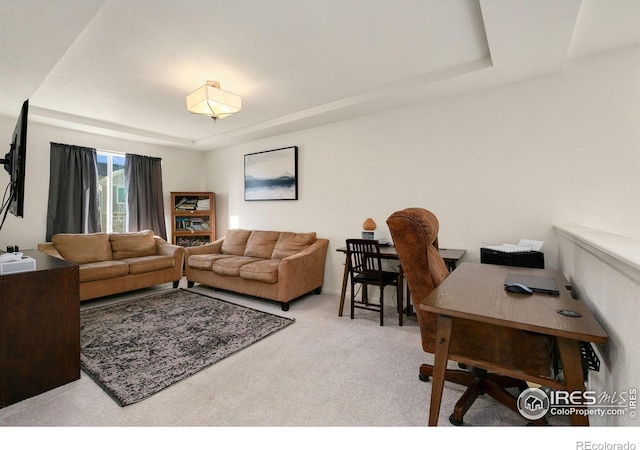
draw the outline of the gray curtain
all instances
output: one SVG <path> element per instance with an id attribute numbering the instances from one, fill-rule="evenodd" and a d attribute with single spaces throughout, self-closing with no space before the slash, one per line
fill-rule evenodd
<path id="1" fill-rule="evenodd" d="M 153 230 L 155 234 L 166 240 L 167 238 L 164 212 L 161 159 L 133 154 L 126 154 L 125 167 L 125 190 L 127 194 L 127 217 L 128 231 L 136 231 L 148 229 Z"/>
<path id="2" fill-rule="evenodd" d="M 50 143 L 50 173 L 46 241 L 50 241 L 53 235 L 59 233 L 92 233 L 101 231 L 101 221 L 99 205 L 98 179 L 96 149 L 56 143 Z"/>

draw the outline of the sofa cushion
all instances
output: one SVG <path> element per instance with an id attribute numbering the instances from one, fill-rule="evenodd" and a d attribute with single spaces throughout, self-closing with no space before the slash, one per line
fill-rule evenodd
<path id="1" fill-rule="evenodd" d="M 192 255 L 188 257 L 187 263 L 189 267 L 197 269 L 206 270 L 211 270 L 212 266 L 214 260 L 224 258 L 228 258 L 233 257 L 233 255 L 213 254 L 203 254 L 201 255 Z"/>
<path id="2" fill-rule="evenodd" d="M 120 260 L 128 258 L 157 255 L 156 245 L 154 237 L 154 232 L 150 230 L 143 231 L 127 233 L 113 233 L 109 235 L 114 260 Z"/>
<path id="3" fill-rule="evenodd" d="M 219 275 L 228 276 L 232 276 L 239 277 L 239 269 L 244 265 L 250 263 L 261 260 L 258 258 L 254 258 L 242 256 L 233 256 L 228 258 L 220 258 L 213 261 L 212 266 L 212 271 Z"/>
<path id="4" fill-rule="evenodd" d="M 221 249 L 222 253 L 224 254 L 240 256 L 244 256 L 246 246 L 249 238 L 251 234 L 251 230 L 234 229 L 236 230 L 229 230 L 226 235 L 223 241 Z"/>
<path id="5" fill-rule="evenodd" d="M 166 255 L 154 255 L 152 256 L 126 258 L 119 261 L 129 264 L 129 273 L 133 275 L 136 274 L 151 272 L 174 267 L 175 265 L 175 261 L 173 257 Z"/>
<path id="6" fill-rule="evenodd" d="M 89 263 L 104 261 L 108 261 L 112 259 L 112 253 L 108 234 L 104 233 L 80 234 L 68 234 L 57 234 L 52 237 L 52 242 L 55 248 L 64 259 L 79 265 Z"/>
<path id="7" fill-rule="evenodd" d="M 273 259 L 268 259 L 246 264 L 240 267 L 239 274 L 242 279 L 253 280 L 275 284 L 278 280 L 278 268 L 281 260 Z"/>
<path id="8" fill-rule="evenodd" d="M 281 233 L 276 231 L 253 231 L 248 239 L 244 254 L 244 256 L 262 258 L 268 259 L 271 258 L 275 245 Z"/>
<path id="9" fill-rule="evenodd" d="M 127 263 L 119 261 L 99 261 L 101 262 L 86 263 L 79 266 L 79 281 L 82 282 L 94 281 L 108 279 L 124 276 L 129 274 L 129 266 Z M 119 281 L 114 280 L 114 284 Z"/>
<path id="10" fill-rule="evenodd" d="M 283 259 L 289 256 L 291 256 L 304 250 L 314 243 L 317 239 L 315 232 L 303 233 L 283 232 L 276 243 L 271 258 L 276 259 Z"/>

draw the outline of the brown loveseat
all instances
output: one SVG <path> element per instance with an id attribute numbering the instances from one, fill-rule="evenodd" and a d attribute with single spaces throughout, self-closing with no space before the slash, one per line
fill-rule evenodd
<path id="1" fill-rule="evenodd" d="M 316 238 L 316 233 L 302 233 L 271 231 L 230 230 L 225 237 L 203 246 L 187 248 L 185 255 L 188 286 L 192 287 L 196 282 L 212 287 L 281 302 L 282 310 L 288 311 L 290 301 L 312 291 L 319 295 L 323 283 L 325 262 L 329 239 Z"/>
<path id="2" fill-rule="evenodd" d="M 80 284 L 80 301 L 152 286 L 158 284 L 173 282 L 173 287 L 177 288 L 182 275 L 184 247 L 170 244 L 154 234 L 151 230 L 126 233 L 55 234 L 50 242 L 38 244 L 38 250 L 53 256 L 78 264 Z"/>

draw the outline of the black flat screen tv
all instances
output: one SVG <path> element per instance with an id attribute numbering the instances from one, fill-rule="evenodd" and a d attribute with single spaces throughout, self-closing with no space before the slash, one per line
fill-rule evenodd
<path id="1" fill-rule="evenodd" d="M 5 155 L 4 159 L 0 159 L 0 164 L 3 164 L 5 169 L 10 174 L 10 180 L 5 193 L 5 197 L 2 204 L 2 224 L 8 211 L 17 217 L 24 218 L 24 199 L 26 158 L 27 144 L 27 129 L 29 102 L 27 99 L 23 104 L 13 134 L 9 152 Z"/>

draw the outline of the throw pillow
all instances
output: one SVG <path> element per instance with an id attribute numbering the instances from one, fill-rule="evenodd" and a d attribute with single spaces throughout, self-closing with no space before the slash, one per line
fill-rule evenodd
<path id="1" fill-rule="evenodd" d="M 78 264 L 84 264 L 103 261 L 107 261 L 112 259 L 112 252 L 109 243 L 109 236 L 105 233 L 77 234 L 64 234 L 57 234 L 52 237 L 52 243 L 60 255 L 66 260 Z"/>
<path id="2" fill-rule="evenodd" d="M 154 232 L 150 230 L 143 230 L 143 231 L 127 233 L 113 233 L 109 235 L 114 260 L 120 260 L 126 258 L 130 258 L 157 255 Z"/>
<path id="3" fill-rule="evenodd" d="M 226 254 L 240 256 L 244 256 L 245 249 L 251 232 L 250 230 L 235 229 L 233 230 L 229 230 L 226 235 L 222 244 L 221 250 L 223 254 Z"/>
<path id="4" fill-rule="evenodd" d="M 244 256 L 261 258 L 266 259 L 270 259 L 277 241 L 280 236 L 281 232 L 275 231 L 253 231 L 249 237 L 245 251 Z"/>
<path id="5" fill-rule="evenodd" d="M 304 250 L 314 243 L 317 239 L 315 232 L 303 233 L 284 232 L 277 241 L 271 258 L 276 259 L 283 259 Z"/>

